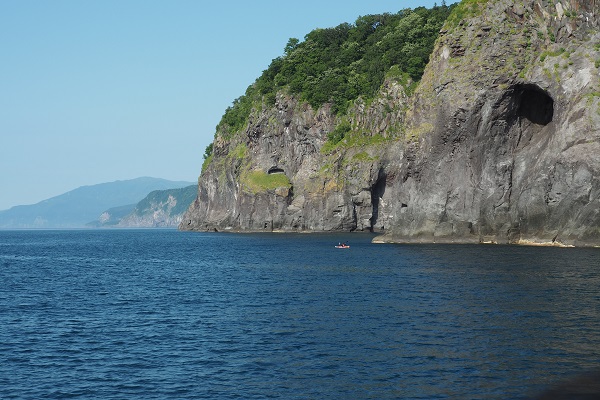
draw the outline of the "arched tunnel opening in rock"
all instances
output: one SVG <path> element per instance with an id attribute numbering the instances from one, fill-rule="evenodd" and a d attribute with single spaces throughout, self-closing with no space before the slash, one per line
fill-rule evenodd
<path id="1" fill-rule="evenodd" d="M 284 174 L 285 172 L 282 168 L 276 167 L 272 167 L 268 170 L 268 174 Z"/>
<path id="2" fill-rule="evenodd" d="M 524 118 L 537 125 L 546 125 L 552 122 L 554 114 L 554 101 L 550 95 L 538 86 L 533 84 L 523 84 L 514 86 L 514 94 L 517 108 L 516 113 L 519 118 Z"/>
<path id="3" fill-rule="evenodd" d="M 370 219 L 371 226 L 369 230 L 373 231 L 377 224 L 379 217 L 381 199 L 383 198 L 386 188 L 386 176 L 380 171 L 378 179 L 375 183 L 371 188 L 372 217 Z"/>

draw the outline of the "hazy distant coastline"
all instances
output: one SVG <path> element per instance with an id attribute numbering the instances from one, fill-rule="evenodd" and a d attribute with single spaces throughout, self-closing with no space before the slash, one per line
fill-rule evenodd
<path id="1" fill-rule="evenodd" d="M 110 182 L 87 186 L 83 186 L 32 205 L 20 205 L 0 212 L 0 229 L 73 228 L 79 228 L 90 227 L 89 223 L 98 220 L 100 216 L 108 210 L 123 207 L 134 210 L 136 205 L 152 192 L 159 190 L 178 189 L 194 185 L 194 182 L 177 181 L 148 177 L 141 177 L 135 179 Z"/>

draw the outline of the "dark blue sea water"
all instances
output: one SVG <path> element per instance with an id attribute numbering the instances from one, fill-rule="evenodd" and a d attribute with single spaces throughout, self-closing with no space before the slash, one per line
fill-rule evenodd
<path id="1" fill-rule="evenodd" d="M 527 398 L 562 379 L 600 367 L 600 250 L 470 245 L 371 245 L 372 235 L 251 235 L 179 232 L 172 230 L 84 230 L 80 231 L 0 231 L 0 398 L 36 399 L 47 398 L 145 399 L 228 398 L 341 399 L 393 398 L 406 399 L 450 399 Z M 351 248 L 342 250 L 333 248 L 340 241 L 349 241 Z"/>

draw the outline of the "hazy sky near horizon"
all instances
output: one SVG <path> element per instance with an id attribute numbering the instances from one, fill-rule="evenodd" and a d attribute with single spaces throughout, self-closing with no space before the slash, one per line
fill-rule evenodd
<path id="1" fill-rule="evenodd" d="M 337 0 L 284 2 L 272 0 L 241 1 L 151 0 L 113 0 L 91 1 L 67 0 L 0 0 L 0 208 L 4 210 L 16 205 L 32 204 L 82 186 L 146 176 L 195 182 L 200 172 L 205 147 L 212 142 L 216 126 L 224 112 L 283 50 L 290 36 L 301 39 L 313 29 L 332 27 L 344 22 L 352 23 L 360 16 L 423 6 L 430 7 L 436 2 L 428 0 L 392 1 Z"/>

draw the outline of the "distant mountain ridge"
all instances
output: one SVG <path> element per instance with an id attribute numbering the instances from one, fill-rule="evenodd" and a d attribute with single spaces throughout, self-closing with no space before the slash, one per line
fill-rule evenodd
<path id="1" fill-rule="evenodd" d="M 194 184 L 181 188 L 152 191 L 143 199 L 136 204 L 112 208 L 103 212 L 97 220 L 86 225 L 93 227 L 114 228 L 156 228 L 177 227 L 182 220 L 183 215 L 195 199 L 198 186 Z"/>
<path id="2" fill-rule="evenodd" d="M 62 228 L 81 228 L 91 221 L 97 219 L 100 214 L 109 209 L 126 205 L 136 204 L 151 192 L 157 190 L 175 189 L 193 185 L 193 182 L 177 181 L 148 177 L 142 177 L 129 180 L 122 180 L 81 187 L 32 205 L 15 206 L 8 210 L 0 211 L 0 229 Z"/>

